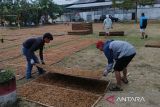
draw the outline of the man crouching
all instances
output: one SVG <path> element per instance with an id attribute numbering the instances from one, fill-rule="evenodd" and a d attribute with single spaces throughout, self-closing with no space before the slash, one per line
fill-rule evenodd
<path id="1" fill-rule="evenodd" d="M 121 86 L 121 80 L 126 84 L 128 83 L 127 74 L 127 66 L 135 55 L 136 55 L 136 52 L 134 46 L 133 46 L 129 43 L 125 41 L 115 40 L 109 40 L 105 42 L 101 41 L 98 41 L 96 44 L 97 49 L 98 49 L 104 52 L 105 55 L 108 60 L 108 64 L 105 69 L 104 74 L 104 76 L 108 76 L 107 75 L 110 71 L 111 73 L 112 67 L 114 70 L 117 83 L 117 85 L 113 87 L 110 87 L 110 91 L 122 91 Z M 123 71 L 123 77 L 121 78 L 120 70 L 121 71 Z M 115 66 L 114 63 L 114 61 L 115 62 Z M 113 66 L 114 65 L 114 68 Z"/>
<path id="2" fill-rule="evenodd" d="M 38 63 L 40 63 L 37 57 L 34 52 L 37 50 L 39 50 L 39 54 L 40 58 L 42 64 L 45 64 L 43 58 L 43 48 L 45 44 L 46 43 L 50 43 L 51 40 L 53 40 L 53 35 L 49 33 L 45 33 L 42 37 L 32 38 L 28 39 L 23 43 L 23 47 L 22 50 L 23 54 L 26 58 L 27 62 L 26 77 L 26 79 L 30 79 L 31 77 L 31 73 L 33 65 L 33 64 Z M 41 68 L 37 67 L 39 74 L 42 74 L 43 72 L 43 70 Z"/>

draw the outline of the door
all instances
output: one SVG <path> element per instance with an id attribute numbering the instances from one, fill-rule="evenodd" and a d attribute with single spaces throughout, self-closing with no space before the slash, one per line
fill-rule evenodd
<path id="1" fill-rule="evenodd" d="M 132 13 L 132 20 L 135 20 L 135 13 Z"/>
<path id="2" fill-rule="evenodd" d="M 87 15 L 87 21 L 90 22 L 92 21 L 92 15 Z"/>

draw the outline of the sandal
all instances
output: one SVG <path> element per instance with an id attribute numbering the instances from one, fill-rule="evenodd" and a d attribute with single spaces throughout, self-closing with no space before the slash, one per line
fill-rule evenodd
<path id="1" fill-rule="evenodd" d="M 123 91 L 123 89 L 121 89 L 121 88 L 117 86 L 112 86 L 114 87 L 110 87 L 109 90 L 112 91 Z"/>
<path id="2" fill-rule="evenodd" d="M 128 84 L 129 81 L 126 79 L 122 78 L 121 81 L 122 79 L 123 83 Z"/>
<path id="3" fill-rule="evenodd" d="M 148 38 L 148 35 L 145 35 L 145 38 Z"/>

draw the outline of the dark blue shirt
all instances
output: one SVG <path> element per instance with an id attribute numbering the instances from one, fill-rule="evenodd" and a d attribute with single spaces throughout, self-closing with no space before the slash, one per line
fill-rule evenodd
<path id="1" fill-rule="evenodd" d="M 23 47 L 27 49 L 28 49 L 29 54 L 30 53 L 33 53 L 34 51 L 39 50 L 39 55 L 41 60 L 43 60 L 43 50 L 44 44 L 43 37 L 39 37 L 35 38 L 31 38 L 27 40 L 23 43 Z"/>
<path id="2" fill-rule="evenodd" d="M 106 68 L 108 69 L 106 70 L 110 72 L 113 66 L 114 60 L 113 55 L 113 51 L 109 48 L 110 44 L 113 40 L 109 40 L 105 42 L 103 49 L 103 51 L 108 60 L 108 66 Z"/>
<path id="3" fill-rule="evenodd" d="M 108 40 L 110 41 L 106 41 L 103 48 L 103 51 L 108 60 L 108 64 L 115 62 L 113 60 L 113 53 L 111 49 L 109 49 L 110 43 L 114 40 Z"/>

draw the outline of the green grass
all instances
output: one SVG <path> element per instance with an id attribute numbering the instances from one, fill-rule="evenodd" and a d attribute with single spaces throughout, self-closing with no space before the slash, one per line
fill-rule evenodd
<path id="1" fill-rule="evenodd" d="M 110 36 L 106 38 L 101 36 L 100 38 L 98 35 L 94 34 L 92 35 L 83 36 L 82 38 L 94 38 L 98 40 L 99 39 L 107 39 L 105 40 L 109 39 L 120 40 L 127 41 L 134 45 L 135 46 L 139 47 L 144 46 L 145 42 L 151 39 L 141 39 L 137 37 L 131 36 Z"/>
<path id="2" fill-rule="evenodd" d="M 149 38 L 145 39 L 140 39 L 140 35 L 139 37 L 137 36 L 132 35 L 122 36 L 109 36 L 106 38 L 103 36 L 98 36 L 97 34 L 94 34 L 90 35 L 83 36 L 80 38 L 93 38 L 98 40 L 101 39 L 106 40 L 104 39 L 108 40 L 107 39 L 119 40 L 126 41 L 132 44 L 136 47 L 138 48 L 139 47 L 144 47 L 144 46 L 147 41 L 154 40 L 160 40 L 160 36 L 153 37 L 155 36 L 151 37 L 149 35 Z"/>
<path id="3" fill-rule="evenodd" d="M 107 62 L 106 58 L 104 57 L 103 53 L 96 49 L 95 43 L 77 52 L 72 54 L 71 56 L 67 56 L 62 60 L 58 63 L 56 64 L 60 66 L 71 67 L 74 65 L 83 69 L 89 69 L 93 70 L 98 69 L 103 69 L 105 66 Z M 117 26 L 120 27 L 124 32 L 125 30 L 125 36 L 108 36 L 107 38 L 103 36 L 99 36 L 99 32 L 98 30 L 96 31 L 92 34 L 88 35 L 84 35 L 80 36 L 81 40 L 84 39 L 96 39 L 97 41 L 100 40 L 105 40 L 109 39 L 120 40 L 126 41 L 134 45 L 137 51 L 140 48 L 146 47 L 144 47 L 146 42 L 152 40 L 160 40 L 160 37 L 158 32 L 159 26 L 155 25 L 156 24 L 149 26 L 146 33 L 149 35 L 149 38 L 145 39 L 140 39 L 141 35 L 140 37 L 141 34 L 137 28 L 138 27 L 131 26 L 129 23 L 129 26 L 124 24 L 124 26 Z M 140 56 L 139 58 L 143 60 L 144 60 L 144 57 Z"/>
<path id="4" fill-rule="evenodd" d="M 126 41 L 132 44 L 137 47 L 141 47 L 144 46 L 144 45 L 147 40 L 148 39 L 141 39 L 137 37 L 131 36 L 126 36 L 122 37 L 118 36 L 120 37 L 109 37 L 109 39 L 120 40 Z"/>

